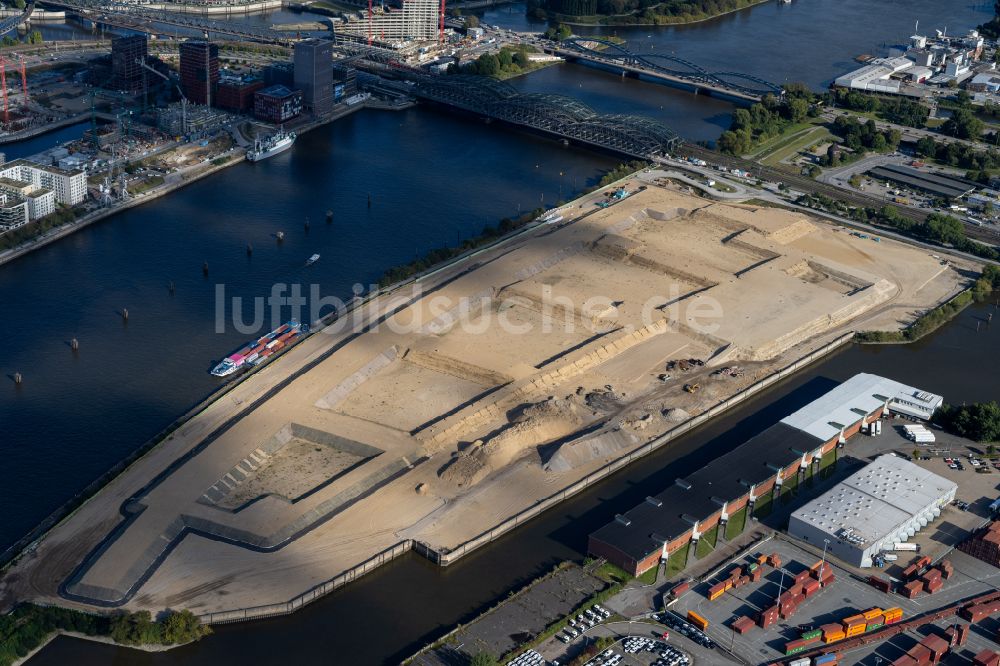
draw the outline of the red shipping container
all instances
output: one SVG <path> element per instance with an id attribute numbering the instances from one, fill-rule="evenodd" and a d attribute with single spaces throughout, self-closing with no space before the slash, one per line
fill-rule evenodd
<path id="1" fill-rule="evenodd" d="M 758 582 L 761 580 L 763 573 L 763 567 L 759 567 L 752 572 L 750 577 L 752 582 Z"/>
<path id="2" fill-rule="evenodd" d="M 945 631 L 945 636 L 951 646 L 955 646 L 957 643 L 957 638 L 958 630 L 953 626 L 949 626 Z"/>
<path id="3" fill-rule="evenodd" d="M 931 560 L 929 556 L 922 556 L 917 560 L 916 564 L 918 568 L 922 568 L 931 565 Z"/>
<path id="4" fill-rule="evenodd" d="M 892 666 L 916 666 L 917 662 L 910 656 L 905 654 L 892 662 Z"/>
<path id="5" fill-rule="evenodd" d="M 901 577 L 905 580 L 909 579 L 916 575 L 919 569 L 915 564 L 911 564 L 902 571 Z"/>
<path id="6" fill-rule="evenodd" d="M 818 592 L 820 588 L 820 582 L 814 579 L 810 579 L 803 584 L 803 591 L 806 597 L 810 596 L 816 592 Z"/>
<path id="7" fill-rule="evenodd" d="M 738 578 L 742 573 L 742 567 L 738 566 L 734 568 L 729 572 L 729 578 L 734 579 Z"/>
<path id="8" fill-rule="evenodd" d="M 957 646 L 964 646 L 967 640 L 969 631 L 969 624 L 958 624 L 957 627 Z"/>
<path id="9" fill-rule="evenodd" d="M 750 581 L 750 577 L 746 575 L 744 575 L 739 578 L 739 582 L 740 586 L 747 585 Z"/>
<path id="10" fill-rule="evenodd" d="M 795 576 L 795 581 L 797 584 L 803 582 L 810 577 L 811 570 L 804 570 Z"/>
<path id="11" fill-rule="evenodd" d="M 933 634 L 926 637 L 921 643 L 931 651 L 933 661 L 940 661 L 948 651 L 950 646 L 947 641 L 946 641 L 939 636 Z"/>
<path id="12" fill-rule="evenodd" d="M 950 569 L 942 569 L 941 572 L 941 577 L 946 580 L 951 578 L 954 574 L 953 569 L 948 568 Z"/>
<path id="13" fill-rule="evenodd" d="M 941 589 L 943 585 L 943 581 L 939 579 L 935 580 L 929 580 L 924 582 L 924 590 L 928 593 L 932 594 Z"/>
<path id="14" fill-rule="evenodd" d="M 775 616 L 766 615 L 762 613 L 758 619 L 758 625 L 762 628 L 766 629 L 773 625 L 779 619 Z"/>
<path id="15" fill-rule="evenodd" d="M 918 644 L 906 652 L 919 664 L 929 664 L 932 660 L 932 653 L 928 648 L 920 644 Z"/>
<path id="16" fill-rule="evenodd" d="M 690 587 L 689 582 L 681 582 L 673 587 L 670 593 L 672 597 L 677 598 L 689 591 Z"/>
<path id="17" fill-rule="evenodd" d="M 779 554 L 775 552 L 770 555 L 768 559 L 768 563 L 774 568 L 780 568 L 782 564 L 782 561 Z"/>
<path id="18" fill-rule="evenodd" d="M 1000 655 L 990 650 L 986 649 L 974 656 L 972 663 L 976 666 L 996 666 L 1000 665 Z"/>
<path id="19" fill-rule="evenodd" d="M 742 616 L 735 621 L 734 620 L 732 627 L 738 633 L 742 635 L 747 633 L 755 625 L 747 616 Z"/>
<path id="20" fill-rule="evenodd" d="M 941 578 L 941 572 L 937 569 L 929 569 L 924 573 L 923 578 L 926 580 L 937 580 Z"/>
<path id="21" fill-rule="evenodd" d="M 868 578 L 869 584 L 883 592 L 888 593 L 891 591 L 891 582 L 878 576 L 873 575 Z"/>

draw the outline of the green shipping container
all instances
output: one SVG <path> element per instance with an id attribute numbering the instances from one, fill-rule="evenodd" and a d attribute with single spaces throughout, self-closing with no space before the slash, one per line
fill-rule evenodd
<path id="1" fill-rule="evenodd" d="M 807 646 L 800 646 L 792 648 L 786 648 L 786 656 L 789 656 L 805 650 Z"/>
<path id="2" fill-rule="evenodd" d="M 755 562 L 751 562 L 747 567 L 748 572 L 752 573 L 754 571 L 759 567 L 759 564 Z"/>
<path id="3" fill-rule="evenodd" d="M 867 626 L 866 631 L 866 632 L 870 632 L 874 630 L 878 629 L 884 626 L 883 624 L 872 624 Z"/>
<path id="4" fill-rule="evenodd" d="M 822 633 L 822 629 L 815 629 L 801 633 L 801 639 L 810 639 L 820 637 Z"/>

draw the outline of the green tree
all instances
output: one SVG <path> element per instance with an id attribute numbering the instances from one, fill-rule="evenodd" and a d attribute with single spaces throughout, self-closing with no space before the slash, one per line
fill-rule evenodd
<path id="1" fill-rule="evenodd" d="M 471 666 L 497 666 L 498 662 L 494 655 L 484 652 L 480 652 L 473 656 L 469 663 Z"/>
<path id="2" fill-rule="evenodd" d="M 856 189 L 861 187 L 862 181 L 860 174 L 854 174 L 849 178 L 849 184 Z"/>
<path id="3" fill-rule="evenodd" d="M 474 15 L 470 15 L 465 18 L 465 26 L 468 28 L 476 28 L 480 26 L 480 22 L 478 17 Z"/>
<path id="4" fill-rule="evenodd" d="M 485 76 L 496 76 L 500 71 L 500 63 L 498 57 L 494 54 L 490 53 L 480 55 L 476 62 L 476 70 L 478 74 Z"/>
<path id="5" fill-rule="evenodd" d="M 521 48 L 513 53 L 513 61 L 515 65 L 522 69 L 527 68 L 530 64 L 530 60 L 527 53 L 525 49 Z"/>
<path id="6" fill-rule="evenodd" d="M 794 123 L 798 123 L 803 121 L 808 116 L 810 105 L 807 100 L 800 98 L 793 98 L 788 101 L 787 106 L 789 119 Z"/>
<path id="7" fill-rule="evenodd" d="M 942 131 L 947 134 L 964 139 L 978 139 L 982 133 L 985 127 L 984 123 L 970 110 L 965 108 L 955 109 L 952 115 L 942 126 Z"/>
<path id="8" fill-rule="evenodd" d="M 567 39 L 572 35 L 572 31 L 570 27 L 564 24 L 560 24 L 556 32 L 556 35 L 559 40 L 563 40 Z"/>
<path id="9" fill-rule="evenodd" d="M 27 6 L 25 0 L 14 0 L 13 5 L 18 9 L 23 9 Z"/>
<path id="10" fill-rule="evenodd" d="M 29 38 L 29 44 L 42 44 L 44 40 L 42 35 L 40 31 L 36 30 L 30 33 Z"/>
<path id="11" fill-rule="evenodd" d="M 513 63 L 513 55 L 509 49 L 502 49 L 498 54 L 498 59 L 501 70 L 506 67 L 510 67 Z"/>

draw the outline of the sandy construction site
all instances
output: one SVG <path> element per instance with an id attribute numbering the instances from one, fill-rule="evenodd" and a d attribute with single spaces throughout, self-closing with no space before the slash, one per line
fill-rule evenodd
<path id="1" fill-rule="evenodd" d="M 543 225 L 421 281 L 422 294 L 402 288 L 363 310 L 363 322 L 379 325 L 360 333 L 332 327 L 309 338 L 198 414 L 51 532 L 0 580 L 3 602 L 30 599 L 87 607 L 184 608 L 206 613 L 284 602 L 407 538 L 446 552 L 633 449 L 847 330 L 899 327 L 956 292 L 966 278 L 928 252 L 889 240 L 875 242 L 792 211 L 713 201 L 676 190 L 653 171 L 625 183 L 632 195 L 603 209 L 597 192 L 564 208 L 559 222 Z"/>

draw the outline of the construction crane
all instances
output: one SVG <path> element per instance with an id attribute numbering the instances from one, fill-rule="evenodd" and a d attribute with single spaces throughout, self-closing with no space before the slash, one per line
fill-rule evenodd
<path id="1" fill-rule="evenodd" d="M 136 61 L 143 69 L 151 72 L 163 79 L 169 84 L 173 82 L 181 98 L 182 108 L 182 129 L 184 135 L 188 135 L 188 127 L 186 111 L 188 101 L 179 84 L 174 83 L 170 77 L 163 73 L 148 65 L 142 58 L 138 58 Z M 144 79 L 144 96 L 146 88 Z"/>

